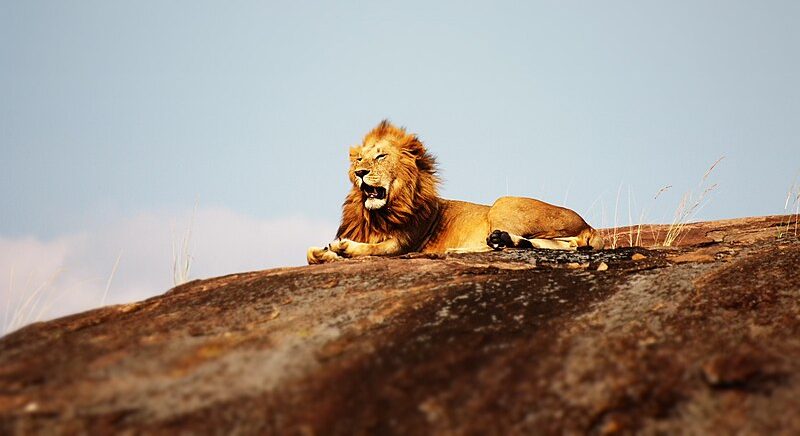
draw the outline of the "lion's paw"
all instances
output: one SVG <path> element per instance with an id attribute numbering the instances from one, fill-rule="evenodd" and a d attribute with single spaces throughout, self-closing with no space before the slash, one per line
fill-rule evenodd
<path id="1" fill-rule="evenodd" d="M 328 244 L 328 248 L 330 251 L 339 255 L 345 255 L 351 242 L 353 242 L 348 239 L 338 239 Z"/>
<path id="2" fill-rule="evenodd" d="M 308 264 L 318 264 L 337 261 L 342 259 L 339 255 L 334 252 L 329 250 L 327 247 L 323 248 L 317 247 L 310 247 L 307 252 L 307 260 Z"/>
<path id="3" fill-rule="evenodd" d="M 486 241 L 488 246 L 495 250 L 499 250 L 505 247 L 514 247 L 514 243 L 511 237 L 507 232 L 499 230 L 495 230 L 487 237 Z"/>

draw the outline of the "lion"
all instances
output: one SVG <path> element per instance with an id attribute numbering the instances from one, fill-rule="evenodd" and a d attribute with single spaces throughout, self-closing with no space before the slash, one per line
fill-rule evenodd
<path id="1" fill-rule="evenodd" d="M 366 135 L 361 144 L 350 148 L 350 168 L 348 175 L 352 186 L 343 205 L 342 218 L 334 241 L 326 247 L 310 247 L 307 252 L 308 264 L 331 262 L 345 258 L 365 256 L 389 256 L 410 253 L 480 252 L 505 248 L 588 249 L 603 249 L 604 241 L 601 235 L 572 210 L 529 198 L 507 196 L 499 198 L 490 206 L 440 198 L 437 191 L 439 183 L 436 161 L 417 136 L 384 120 Z"/>

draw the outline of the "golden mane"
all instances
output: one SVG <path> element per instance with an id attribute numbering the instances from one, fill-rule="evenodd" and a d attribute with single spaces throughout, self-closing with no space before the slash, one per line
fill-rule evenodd
<path id="1" fill-rule="evenodd" d="M 439 207 L 437 170 L 435 157 L 429 153 L 416 135 L 407 133 L 404 128 L 395 127 L 388 120 L 384 120 L 364 137 L 363 144 L 388 139 L 401 153 L 400 164 L 395 169 L 397 176 L 403 183 L 401 189 L 389 191 L 387 207 L 375 210 L 365 208 L 361 190 L 356 187 L 352 187 L 343 205 L 342 221 L 337 233 L 337 238 L 346 238 L 357 242 L 376 243 L 395 237 L 404 248 L 413 251 L 418 250 L 425 240 L 437 220 Z"/>

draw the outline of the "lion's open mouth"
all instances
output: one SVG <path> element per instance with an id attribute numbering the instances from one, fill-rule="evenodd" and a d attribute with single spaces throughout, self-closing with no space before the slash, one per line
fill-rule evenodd
<path id="1" fill-rule="evenodd" d="M 361 185 L 361 190 L 366 194 L 368 198 L 372 199 L 372 198 L 376 199 L 381 200 L 386 198 L 386 189 L 382 187 L 376 186 L 372 186 L 364 182 Z"/>

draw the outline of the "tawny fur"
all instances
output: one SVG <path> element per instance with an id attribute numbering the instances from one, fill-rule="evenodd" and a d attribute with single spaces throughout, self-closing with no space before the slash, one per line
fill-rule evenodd
<path id="1" fill-rule="evenodd" d="M 487 243 L 487 236 L 497 229 L 507 232 L 515 242 L 522 240 L 535 247 L 572 249 L 580 247 L 603 248 L 603 239 L 574 211 L 529 198 L 503 197 L 490 206 L 439 198 L 437 188 L 439 181 L 436 172 L 436 160 L 426 149 L 417 136 L 384 120 L 365 136 L 361 144 L 351 148 L 349 178 L 353 185 L 343 205 L 342 220 L 334 242 L 325 248 L 311 247 L 307 253 L 308 263 L 320 263 L 333 261 L 346 257 L 373 255 L 394 255 L 412 252 L 483 251 L 491 249 Z M 361 185 L 385 189 L 385 198 L 369 198 Z"/>

